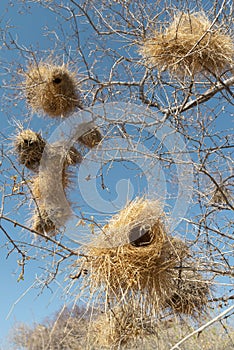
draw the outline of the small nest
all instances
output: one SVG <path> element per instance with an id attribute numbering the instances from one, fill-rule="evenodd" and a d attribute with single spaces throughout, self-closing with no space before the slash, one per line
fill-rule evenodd
<path id="1" fill-rule="evenodd" d="M 43 139 L 40 134 L 28 129 L 21 131 L 16 137 L 15 142 L 15 149 L 18 154 L 19 163 L 24 165 L 29 169 L 33 171 L 38 171 L 41 159 L 46 143 Z"/>
<path id="2" fill-rule="evenodd" d="M 98 145 L 102 140 L 102 136 L 100 132 L 97 128 L 90 130 L 86 133 L 79 137 L 78 141 L 86 146 L 86 147 L 91 148 L 92 148 Z"/>
<path id="3" fill-rule="evenodd" d="M 89 272 L 90 283 L 92 291 L 101 291 L 105 293 L 109 299 L 118 302 L 126 297 L 131 298 L 142 298 L 144 306 L 153 310 L 159 309 L 164 300 L 171 294 L 171 289 L 173 286 L 173 269 L 183 257 L 188 256 L 188 249 L 186 245 L 178 239 L 167 237 L 162 220 L 163 214 L 160 208 L 160 203 L 156 201 L 137 199 L 121 211 L 110 220 L 109 224 L 104 227 L 102 233 L 95 239 L 90 244 L 87 248 L 87 253 L 90 257 L 86 267 Z"/>
<path id="4" fill-rule="evenodd" d="M 174 282 L 173 294 L 171 296 L 167 301 L 167 305 L 170 306 L 173 312 L 187 314 L 193 316 L 200 314 L 204 311 L 206 307 L 208 302 L 208 298 L 210 291 L 208 283 L 204 281 L 201 275 L 197 273 L 190 271 L 185 271 L 180 272 Z"/>
<path id="5" fill-rule="evenodd" d="M 179 13 L 169 27 L 164 31 L 155 31 L 152 38 L 146 39 L 140 52 L 149 62 L 154 67 L 160 70 L 169 69 L 172 74 L 189 75 L 199 73 L 205 70 L 214 74 L 220 73 L 233 64 L 234 50 L 233 40 L 231 36 L 223 33 L 221 29 L 213 27 L 210 30 L 211 23 L 203 13 L 197 13 L 191 14 Z"/>
<path id="6" fill-rule="evenodd" d="M 52 117 L 56 117 L 60 116 L 65 117 L 72 113 L 77 108 L 82 108 L 82 104 L 80 94 L 77 88 L 78 84 L 75 77 L 75 74 L 69 71 L 65 65 L 61 66 L 57 66 L 44 63 L 37 64 L 39 65 L 29 67 L 29 69 L 26 75 L 26 82 L 25 80 L 27 102 L 35 112 L 42 112 Z"/>

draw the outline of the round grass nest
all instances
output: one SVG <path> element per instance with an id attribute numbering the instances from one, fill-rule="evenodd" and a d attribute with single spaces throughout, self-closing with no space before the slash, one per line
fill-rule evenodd
<path id="1" fill-rule="evenodd" d="M 15 149 L 18 154 L 18 158 L 20 163 L 24 165 L 29 169 L 33 171 L 38 171 L 41 159 L 46 143 L 43 139 L 40 134 L 33 131 L 29 129 L 25 129 L 27 130 L 23 130 L 16 136 L 15 141 Z"/>
<path id="2" fill-rule="evenodd" d="M 65 117 L 72 113 L 77 108 L 82 108 L 82 103 L 80 93 L 77 88 L 78 84 L 74 73 L 69 71 L 67 65 L 57 66 L 52 64 L 42 63 L 30 66 L 26 75 L 25 85 L 27 102 L 35 112 L 42 112 L 52 117 L 56 117 L 60 116 Z"/>
<path id="3" fill-rule="evenodd" d="M 90 281 L 90 288 L 93 293 L 97 291 L 105 294 L 109 301 L 118 302 L 126 298 L 135 299 L 141 298 L 143 307 L 149 308 L 153 310 L 158 310 L 171 293 L 174 275 L 173 268 L 178 265 L 179 261 L 189 254 L 186 244 L 179 239 L 169 237 L 166 233 L 162 220 L 163 214 L 158 201 L 153 201 L 142 199 L 136 199 L 117 214 L 110 221 L 103 229 L 97 238 L 94 238 L 90 244 L 86 248 L 86 253 L 89 257 L 86 268 L 89 272 L 88 277 Z"/>
<path id="4" fill-rule="evenodd" d="M 78 141 L 84 145 L 89 148 L 92 148 L 98 145 L 102 140 L 102 136 L 98 128 L 93 128 L 95 129 L 90 130 L 81 136 L 79 137 Z"/>
<path id="5" fill-rule="evenodd" d="M 213 74 L 217 74 L 222 72 L 233 64 L 234 52 L 234 47 L 233 38 L 228 34 L 224 33 L 220 26 L 219 28 L 212 24 L 209 20 L 203 13 L 199 12 L 192 14 L 187 14 L 180 11 L 175 17 L 173 21 L 165 30 L 155 31 L 150 38 L 145 40 L 140 50 L 141 54 L 145 57 L 152 66 L 160 70 L 168 69 L 172 74 L 187 75 L 192 75 L 203 72 L 205 70 Z"/>
<path id="6" fill-rule="evenodd" d="M 167 301 L 167 305 L 170 306 L 174 313 L 187 314 L 192 316 L 199 315 L 204 311 L 207 305 L 208 301 L 208 297 L 210 293 L 210 288 L 208 282 L 204 280 L 202 276 L 196 272 L 191 271 L 187 270 L 181 270 L 178 274 L 174 281 L 174 286 L 171 297 Z"/>

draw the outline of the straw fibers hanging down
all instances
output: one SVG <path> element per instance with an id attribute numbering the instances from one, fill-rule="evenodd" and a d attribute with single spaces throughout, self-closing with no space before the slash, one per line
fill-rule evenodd
<path id="1" fill-rule="evenodd" d="M 56 151 L 57 159 L 62 157 L 61 164 L 54 164 L 53 160 L 47 164 L 46 173 L 44 173 L 43 166 L 37 176 L 33 177 L 31 189 L 32 197 L 35 207 L 30 223 L 33 230 L 43 234 L 47 234 L 54 235 L 58 232 L 59 228 L 53 221 L 52 216 L 48 214 L 56 212 L 57 222 L 62 220 L 62 213 L 60 217 L 59 216 L 57 201 L 58 194 L 62 191 L 66 197 L 66 191 L 71 183 L 72 171 L 67 167 L 70 165 L 75 165 L 81 162 L 82 158 L 79 152 L 73 147 L 64 155 L 64 149 L 56 147 Z M 50 188 L 50 207 L 46 203 L 46 198 L 44 198 L 43 194 L 48 187 Z M 38 153 L 38 160 L 42 158 L 42 154 Z M 59 150 L 62 151 L 60 155 L 58 154 Z M 55 166 L 55 171 L 53 170 L 53 166 Z"/>
<path id="2" fill-rule="evenodd" d="M 154 68 L 161 70 L 168 69 L 172 74 L 179 75 L 192 75 L 206 71 L 214 74 L 218 74 L 234 65 L 234 47 L 233 38 L 228 34 L 223 32 L 221 27 L 217 28 L 203 13 L 188 14 L 181 12 L 175 16 L 173 21 L 165 30 L 155 31 L 150 38 L 146 39 L 143 44 L 140 52 Z"/>
<path id="3" fill-rule="evenodd" d="M 172 311 L 177 314 L 187 314 L 194 317 L 199 316 L 205 312 L 207 305 L 209 296 L 211 292 L 208 281 L 205 281 L 199 273 L 188 270 L 180 270 L 174 280 L 174 286 L 172 289 L 170 298 L 167 301 L 167 305 L 171 307 Z"/>
<path id="4" fill-rule="evenodd" d="M 157 335 L 156 323 L 154 319 L 142 311 L 142 310 L 139 304 L 137 306 L 133 303 L 129 303 L 121 306 L 117 306 L 110 310 L 105 314 L 101 314 L 92 324 L 91 330 L 95 335 L 95 343 L 94 345 L 98 348 L 119 349 L 120 346 L 133 346 L 132 350 L 137 341 L 139 347 L 139 340 L 142 340 L 146 342 L 148 337 Z"/>
<path id="5" fill-rule="evenodd" d="M 41 112 L 51 117 L 60 117 L 58 116 L 66 117 L 70 114 L 75 111 L 76 108 L 82 108 L 82 103 L 80 93 L 78 89 L 78 82 L 76 79 L 75 73 L 69 71 L 67 65 L 58 66 L 48 63 L 42 62 L 37 65 L 30 66 L 26 74 L 25 85 L 27 102 L 34 112 Z"/>
<path id="6" fill-rule="evenodd" d="M 180 239 L 170 238 L 166 233 L 163 223 L 163 219 L 164 215 L 158 201 L 154 201 L 142 199 L 136 199 L 122 210 L 109 221 L 97 238 L 94 238 L 86 248 L 86 254 L 90 257 L 86 267 L 89 272 L 88 278 L 89 278 L 91 292 L 99 291 L 100 295 L 106 295 L 107 300 L 115 304 L 141 298 L 142 302 L 142 308 L 149 309 L 153 313 L 159 310 L 171 293 L 174 274 L 173 269 L 179 262 L 183 258 L 188 255 L 188 248 Z"/>

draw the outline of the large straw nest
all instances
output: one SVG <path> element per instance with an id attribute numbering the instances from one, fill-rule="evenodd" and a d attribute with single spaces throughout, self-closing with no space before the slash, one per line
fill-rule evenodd
<path id="1" fill-rule="evenodd" d="M 42 112 L 52 117 L 56 117 L 60 116 L 65 117 L 72 113 L 77 108 L 82 108 L 82 104 L 80 94 L 77 88 L 78 84 L 74 73 L 69 71 L 66 65 L 58 66 L 41 62 L 38 65 L 30 66 L 26 75 L 25 87 L 27 100 L 33 111 L 38 112 Z"/>
<path id="2" fill-rule="evenodd" d="M 165 30 L 155 31 L 151 38 L 145 40 L 140 51 L 152 66 L 160 70 L 168 69 L 173 73 L 187 75 L 199 73 L 205 70 L 212 73 L 219 73 L 233 64 L 234 50 L 233 38 L 229 35 L 224 33 L 221 28 L 214 26 L 203 13 L 186 14 L 181 12 L 177 14 L 173 21 Z"/>
<path id="3" fill-rule="evenodd" d="M 23 130 L 16 136 L 15 141 L 15 149 L 18 154 L 18 158 L 20 163 L 24 165 L 29 169 L 33 171 L 38 171 L 41 159 L 46 143 L 43 139 L 40 134 L 33 131 L 29 129 L 25 129 L 27 130 Z"/>
<path id="4" fill-rule="evenodd" d="M 81 136 L 79 137 L 78 141 L 84 145 L 89 148 L 92 148 L 98 145 L 102 140 L 102 136 L 98 128 L 93 128 L 95 129 L 90 130 Z"/>
<path id="5" fill-rule="evenodd" d="M 202 276 L 199 273 L 187 270 L 181 270 L 178 274 L 174 281 L 174 286 L 171 297 L 167 301 L 167 305 L 170 306 L 173 312 L 181 314 L 181 313 L 186 314 L 193 316 L 200 315 L 205 311 L 208 301 L 208 297 L 210 293 L 210 288 L 208 282 L 204 280 Z"/>
<path id="6" fill-rule="evenodd" d="M 156 310 L 160 308 L 163 302 L 168 297 L 173 286 L 173 269 L 183 257 L 188 254 L 188 248 L 181 240 L 168 237 L 162 222 L 163 214 L 159 202 L 141 199 L 137 199 L 122 210 L 110 220 L 109 224 L 105 226 L 99 236 L 93 240 L 87 248 L 87 254 L 90 257 L 86 267 L 89 273 L 91 291 L 100 291 L 108 296 L 108 300 L 118 301 L 128 298 L 142 298 L 144 307 Z"/>

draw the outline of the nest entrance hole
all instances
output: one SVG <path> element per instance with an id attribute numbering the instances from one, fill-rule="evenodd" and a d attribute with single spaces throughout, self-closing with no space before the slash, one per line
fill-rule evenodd
<path id="1" fill-rule="evenodd" d="M 60 77 L 57 77 L 53 79 L 53 83 L 58 85 L 59 84 L 63 81 L 62 80 Z"/>
<path id="2" fill-rule="evenodd" d="M 137 226 L 132 229 L 129 234 L 129 240 L 131 245 L 135 247 L 137 247 L 146 246 L 151 244 L 153 239 L 153 234 L 150 228 L 149 227 L 145 228 L 140 226 Z"/>

